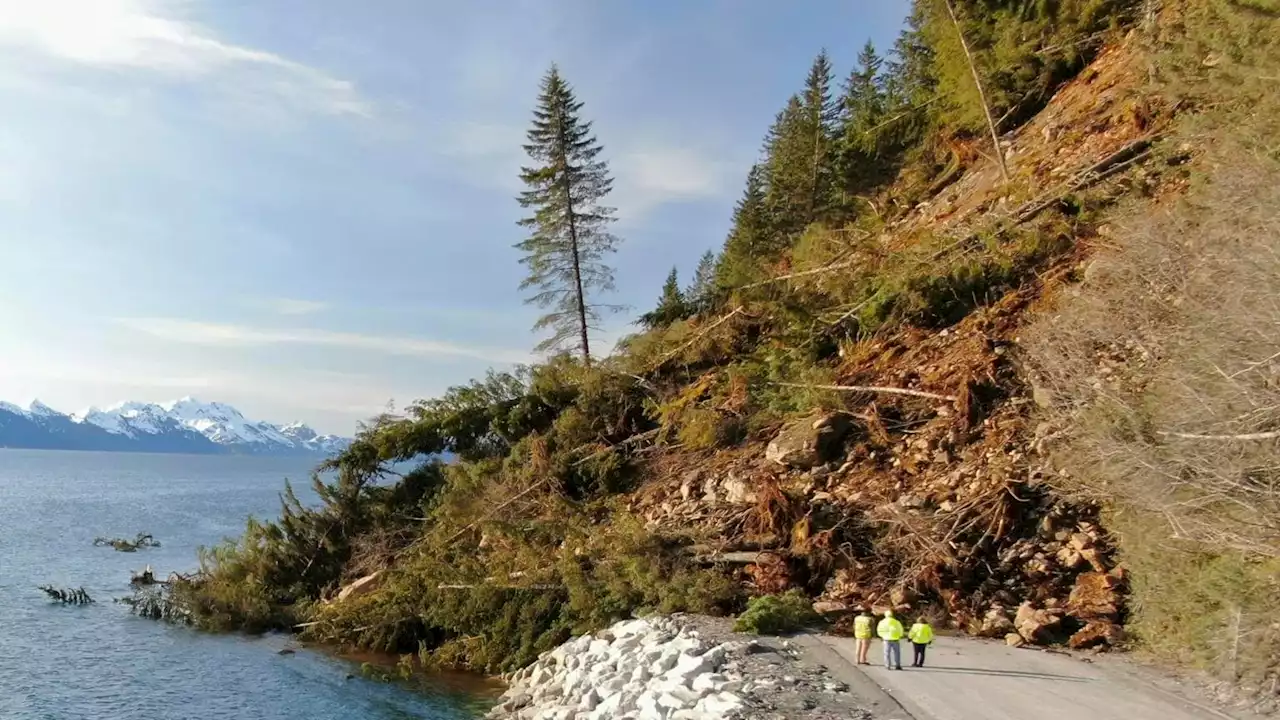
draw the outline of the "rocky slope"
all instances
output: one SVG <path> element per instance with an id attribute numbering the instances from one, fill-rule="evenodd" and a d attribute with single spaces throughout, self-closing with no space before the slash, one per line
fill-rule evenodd
<path id="1" fill-rule="evenodd" d="M 976 162 L 949 186 L 892 224 L 878 242 L 889 255 L 917 252 L 922 238 L 947 240 L 927 261 L 941 267 L 952 254 L 979 256 L 990 249 L 991 233 L 1025 232 L 1036 243 L 1061 232 L 1064 245 L 1027 281 L 1013 286 L 1000 298 L 940 327 L 905 326 L 843 349 L 827 405 L 845 407 L 767 430 L 742 447 L 712 452 L 658 454 L 645 461 L 647 482 L 630 506 L 663 536 L 686 539 L 705 562 L 741 565 L 741 576 L 757 593 L 770 593 L 801 585 L 817 598 L 815 607 L 838 621 L 856 606 L 931 608 L 942 621 L 967 632 L 1022 643 L 1069 643 L 1074 647 L 1108 646 L 1121 642 L 1127 574 L 1115 561 L 1113 540 L 1102 526 L 1099 506 L 1070 499 L 1057 491 L 1059 476 L 1044 449 L 1054 430 L 1034 420 L 1036 406 L 1050 401 L 1020 367 L 1019 334 L 1047 299 L 1084 272 L 1091 249 L 1111 232 L 1097 211 L 1136 193 L 1157 200 L 1185 188 L 1184 166 L 1195 153 L 1184 148 L 1153 148 L 1174 117 L 1174 108 L 1145 90 L 1137 37 L 1106 50 L 1031 122 L 1003 136 L 1013 181 L 1003 184 L 993 162 Z M 1096 214 L 1083 220 L 1063 197 Z"/>

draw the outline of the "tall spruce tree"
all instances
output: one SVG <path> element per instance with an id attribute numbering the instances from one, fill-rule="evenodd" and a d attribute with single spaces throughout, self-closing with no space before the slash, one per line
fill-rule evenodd
<path id="1" fill-rule="evenodd" d="M 765 140 L 766 201 L 772 231 L 781 238 L 780 248 L 788 247 L 792 239 L 809 224 L 821 218 L 829 205 L 833 178 L 832 149 L 838 110 L 831 97 L 831 64 L 824 50 L 815 59 L 807 76 L 804 91 L 790 98 L 787 105 L 778 115 Z"/>
<path id="2" fill-rule="evenodd" d="M 868 41 L 859 55 L 857 64 L 846 82 L 840 104 L 839 174 L 841 179 L 842 204 L 847 211 L 854 211 L 851 198 L 863 193 L 877 185 L 881 178 L 883 166 L 882 161 L 881 125 L 886 111 L 884 80 L 881 74 L 883 63 L 872 42 Z"/>
<path id="3" fill-rule="evenodd" d="M 603 260 L 616 250 L 619 240 L 607 230 L 613 219 L 613 209 L 600 204 L 613 186 L 606 163 L 598 157 L 603 149 L 591 131 L 591 123 L 580 118 L 581 104 L 554 64 L 544 77 L 525 151 L 536 164 L 522 169 L 521 178 L 528 188 L 518 198 L 522 207 L 533 209 L 533 214 L 518 223 L 532 231 L 530 237 L 514 246 L 526 254 L 520 262 L 528 267 L 529 274 L 520 287 L 537 289 L 526 301 L 549 311 L 535 323 L 534 330 L 550 329 L 552 335 L 538 345 L 538 351 L 553 351 L 576 345 L 585 363 L 591 363 L 590 331 L 598 326 L 601 310 L 618 310 L 617 306 L 591 303 L 590 293 L 614 290 L 614 272 Z"/>
<path id="4" fill-rule="evenodd" d="M 639 320 L 640 324 L 649 329 L 665 326 L 687 317 L 691 314 L 686 298 L 679 285 L 677 269 L 673 266 L 664 284 L 658 304 L 655 309 L 642 315 Z"/>
<path id="5" fill-rule="evenodd" d="M 714 251 L 708 250 L 701 258 L 696 268 L 694 276 L 689 286 L 684 293 L 686 301 L 694 312 L 703 312 L 713 305 L 717 296 L 716 277 L 718 263 Z"/>
<path id="6" fill-rule="evenodd" d="M 720 261 L 716 269 L 716 285 L 722 289 L 731 289 L 755 279 L 761 260 L 775 255 L 776 249 L 773 240 L 776 236 L 771 233 L 765 187 L 765 170 L 760 164 L 752 166 L 748 174 L 743 195 L 734 209 L 730 233 L 726 239 Z"/>
<path id="7" fill-rule="evenodd" d="M 819 219 L 826 209 L 830 200 L 833 177 L 832 151 L 836 125 L 840 112 L 839 106 L 833 101 L 831 89 L 833 79 L 832 68 L 827 52 L 824 48 L 815 59 L 809 72 L 803 97 L 805 120 L 805 132 L 809 134 L 812 148 L 806 224 Z"/>

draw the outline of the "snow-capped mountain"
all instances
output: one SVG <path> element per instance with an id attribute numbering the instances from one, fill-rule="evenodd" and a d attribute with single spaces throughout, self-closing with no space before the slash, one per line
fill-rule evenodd
<path id="1" fill-rule="evenodd" d="M 105 409 L 93 407 L 72 415 L 63 414 L 37 401 L 26 408 L 0 401 L 0 447 L 15 447 L 210 453 L 330 455 L 345 448 L 350 440 L 332 435 L 320 435 L 303 423 L 294 423 L 282 427 L 266 422 L 248 420 L 233 406 L 187 397 L 167 403 L 124 402 Z"/>

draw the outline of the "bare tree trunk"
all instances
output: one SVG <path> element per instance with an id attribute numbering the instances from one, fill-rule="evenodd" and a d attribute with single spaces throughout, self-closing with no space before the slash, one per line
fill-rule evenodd
<path id="1" fill-rule="evenodd" d="M 577 307 L 582 355 L 586 365 L 590 366 L 591 362 L 589 343 L 587 318 L 584 294 L 580 269 L 579 251 L 575 219 L 571 200 L 568 200 L 568 215 L 576 292 Z"/>
<path id="2" fill-rule="evenodd" d="M 1008 183 L 1009 177 L 1008 171 L 995 122 L 991 113 L 982 82 L 972 55 L 957 17 L 954 11 L 951 0 L 943 0 L 955 28 L 974 80 L 993 142 L 998 166 L 1003 180 Z"/>
<path id="3" fill-rule="evenodd" d="M 581 350 L 585 366 L 591 365 L 586 308 L 580 266 L 580 258 L 576 220 L 576 215 L 574 211 L 568 173 L 569 164 L 565 151 L 568 141 L 564 131 L 563 119 L 561 119 L 559 127 L 562 173 L 562 184 L 565 195 L 566 213 L 568 219 L 576 297 L 576 307 L 578 316 Z"/>

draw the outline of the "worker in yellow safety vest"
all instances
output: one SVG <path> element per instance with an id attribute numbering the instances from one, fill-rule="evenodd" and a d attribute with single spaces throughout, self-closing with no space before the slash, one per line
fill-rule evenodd
<path id="1" fill-rule="evenodd" d="M 913 661 L 912 666 L 919 668 L 924 666 L 926 650 L 928 646 L 933 640 L 933 631 L 926 618 L 920 617 L 911 627 L 908 633 L 908 637 L 913 646 Z"/>
<path id="2" fill-rule="evenodd" d="M 884 661 L 886 669 L 902 670 L 901 663 L 901 654 L 899 642 L 903 637 L 905 633 L 902 623 L 895 618 L 892 610 L 886 610 L 884 618 L 877 624 L 877 634 L 882 640 L 884 647 Z"/>
<path id="3" fill-rule="evenodd" d="M 867 658 L 871 642 L 874 619 L 864 607 L 854 619 L 854 635 L 857 645 L 857 664 L 866 665 L 870 664 Z"/>

